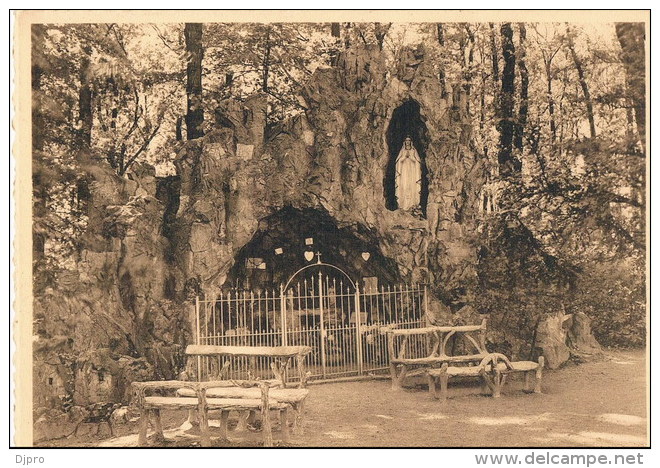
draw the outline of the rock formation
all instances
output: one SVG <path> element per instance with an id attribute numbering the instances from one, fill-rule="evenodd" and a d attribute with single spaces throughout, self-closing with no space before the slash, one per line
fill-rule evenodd
<path id="1" fill-rule="evenodd" d="M 214 128 L 201 138 L 183 143 L 175 149 L 177 175 L 157 179 L 149 166 L 135 166 L 125 179 L 101 164 L 87 167 L 89 228 L 83 244 L 77 273 L 35 299 L 35 407 L 54 407 L 66 395 L 79 405 L 98 400 L 127 401 L 129 381 L 147 378 L 174 378 L 183 368 L 182 350 L 191 340 L 190 325 L 191 299 L 201 293 L 211 293 L 230 285 L 241 285 L 242 261 L 254 254 L 249 249 L 266 251 L 265 232 L 293 232 L 297 222 L 326 226 L 318 234 L 338 250 L 325 252 L 349 272 L 379 275 L 383 280 L 430 283 L 429 321 L 446 323 L 451 312 L 447 298 L 461 305 L 462 283 L 474 277 L 475 253 L 468 240 L 476 228 L 481 190 L 485 179 L 484 161 L 473 149 L 465 98 L 458 87 L 445 95 L 422 46 L 403 50 L 389 66 L 379 48 L 366 45 L 346 50 L 331 68 L 318 68 L 299 95 L 304 113 L 271 127 L 266 125 L 266 95 L 255 95 L 244 101 L 226 101 L 217 109 Z M 416 211 L 395 209 L 388 170 L 406 135 L 410 133 L 423 161 L 422 207 Z M 292 263 L 270 279 L 280 283 L 296 265 Z M 363 250 L 369 250 L 372 267 L 360 266 Z"/>

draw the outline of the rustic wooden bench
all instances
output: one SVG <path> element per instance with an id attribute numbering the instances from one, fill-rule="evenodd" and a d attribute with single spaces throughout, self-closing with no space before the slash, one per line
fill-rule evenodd
<path id="1" fill-rule="evenodd" d="M 511 362 L 504 354 L 492 353 L 482 359 L 479 365 L 467 367 L 451 366 L 445 361 L 440 368 L 430 369 L 425 369 L 429 386 L 429 391 L 434 398 L 446 400 L 448 383 L 449 379 L 455 377 L 481 377 L 492 393 L 492 397 L 499 397 L 506 380 L 508 374 L 517 373 L 524 373 L 524 391 L 531 391 L 532 378 L 534 381 L 533 393 L 541 393 L 541 383 L 544 360 L 542 355 L 537 362 L 529 361 L 517 361 Z M 440 387 L 438 390 L 438 382 Z"/>
<path id="2" fill-rule="evenodd" d="M 288 370 L 293 360 L 295 360 L 298 373 L 298 388 L 304 388 L 309 374 L 305 372 L 305 358 L 313 349 L 308 346 L 235 346 L 213 345 L 189 345 L 186 349 L 187 357 L 197 357 L 197 376 L 199 381 L 202 373 L 201 358 L 210 358 L 211 376 L 222 376 L 222 372 L 226 367 L 226 359 L 237 357 L 257 358 L 262 357 L 271 359 L 270 367 L 276 379 L 282 382 L 282 386 L 287 387 Z"/>
<path id="3" fill-rule="evenodd" d="M 201 375 L 202 359 L 209 359 L 211 381 L 225 379 L 227 369 L 232 358 L 246 357 L 251 359 L 266 358 L 271 360 L 270 366 L 275 378 L 267 381 L 282 389 L 277 390 L 277 395 L 286 399 L 286 403 L 290 404 L 295 413 L 294 428 L 295 432 L 301 432 L 302 426 L 302 416 L 304 408 L 304 401 L 308 392 L 286 392 L 282 390 L 287 389 L 290 366 L 295 359 L 298 381 L 297 385 L 298 389 L 304 389 L 310 373 L 305 372 L 305 358 L 313 349 L 308 346 L 238 346 L 216 345 L 189 345 L 186 349 L 186 355 L 196 361 L 198 369 L 197 374 L 198 380 Z M 257 410 L 251 410 L 240 416 L 238 430 L 246 430 L 248 422 L 255 422 Z M 232 394 L 219 388 L 213 388 L 213 397 L 227 397 Z M 179 392 L 185 392 L 185 388 Z"/>
<path id="4" fill-rule="evenodd" d="M 390 363 L 390 372 L 393 390 L 400 389 L 405 378 L 417 374 L 423 374 L 425 369 L 436 368 L 446 364 L 476 364 L 482 361 L 488 354 L 485 344 L 486 320 L 484 319 L 480 325 L 448 326 L 434 326 L 405 329 L 386 329 L 388 341 L 388 351 Z M 450 355 L 446 350 L 451 337 L 460 336 L 472 352 L 458 355 Z M 411 340 L 420 336 L 425 336 L 425 347 L 430 350 L 426 356 L 420 357 L 411 357 Z M 397 339 L 401 339 L 398 352 L 396 352 Z"/>
<path id="5" fill-rule="evenodd" d="M 302 426 L 302 418 L 305 400 L 309 393 L 309 390 L 300 388 L 296 389 L 280 388 L 273 386 L 269 393 L 269 398 L 277 402 L 288 405 L 284 413 L 281 413 L 280 418 L 283 425 L 287 419 L 287 415 L 286 411 L 291 408 L 294 414 L 293 427 L 294 432 L 300 433 Z M 241 388 L 233 386 L 221 386 L 219 381 L 218 386 L 207 390 L 206 395 L 209 399 L 213 398 L 230 399 L 243 398 L 252 400 L 261 398 L 261 390 L 258 388 Z M 247 429 L 248 420 L 255 415 L 259 408 L 252 408 L 245 411 L 248 414 L 242 414 L 239 418 L 239 424 L 235 429 L 238 431 Z M 182 397 L 196 397 L 196 392 L 190 388 L 182 388 L 177 390 L 176 395 Z M 234 409 L 240 412 L 240 409 Z"/>
<path id="6" fill-rule="evenodd" d="M 151 418 L 156 440 L 165 440 L 160 417 L 161 410 L 179 409 L 196 410 L 199 420 L 201 446 L 210 446 L 211 442 L 209 433 L 208 412 L 214 410 L 221 410 L 220 429 L 220 438 L 227 440 L 229 411 L 261 411 L 264 446 L 273 446 L 273 442 L 270 413 L 272 410 L 279 411 L 283 441 L 287 442 L 289 438 L 288 411 L 291 405 L 270 396 L 270 388 L 276 384 L 259 381 L 232 381 L 235 387 L 227 387 L 228 381 L 206 382 L 174 381 L 152 381 L 132 383 L 135 394 L 135 404 L 140 411 L 138 445 L 143 446 L 147 445 L 147 430 Z M 178 391 L 187 390 L 193 393 L 195 397 L 175 396 L 148 396 L 147 391 L 164 391 L 173 390 Z M 209 397 L 208 392 L 217 388 L 233 389 L 230 393 L 233 397 Z"/>
<path id="7" fill-rule="evenodd" d="M 271 410 L 279 411 L 283 441 L 289 441 L 289 409 L 295 412 L 293 429 L 300 432 L 304 402 L 309 390 L 304 389 L 309 374 L 305 373 L 304 358 L 311 351 L 311 347 L 303 346 L 249 347 L 243 346 L 191 345 L 186 348 L 186 355 L 190 358 L 195 358 L 197 365 L 196 382 L 187 380 L 169 381 L 135 382 L 136 404 L 141 411 L 139 445 L 145 445 L 150 416 L 158 439 L 162 438 L 163 434 L 160 418 L 160 409 L 189 409 L 191 419 L 199 422 L 202 446 L 210 444 L 208 433 L 208 411 L 219 409 L 221 437 L 226 439 L 228 418 L 230 411 L 242 413 L 237 430 L 245 429 L 249 418 L 253 420 L 257 412 L 261 413 L 265 446 L 272 446 L 272 434 L 269 415 Z M 270 366 L 276 378 L 268 380 L 225 380 L 230 357 L 266 357 L 272 359 Z M 298 388 L 286 388 L 288 367 L 294 358 L 299 372 Z M 207 374 L 217 379 L 206 382 L 200 382 L 202 375 L 202 358 L 209 358 Z M 147 396 L 146 391 L 175 391 L 176 396 Z"/>

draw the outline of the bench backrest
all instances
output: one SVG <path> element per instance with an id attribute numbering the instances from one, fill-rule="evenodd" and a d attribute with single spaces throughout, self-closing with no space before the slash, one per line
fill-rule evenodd
<path id="1" fill-rule="evenodd" d="M 483 319 L 480 325 L 441 326 L 434 326 L 404 329 L 386 329 L 388 338 L 388 351 L 390 359 L 400 359 L 405 358 L 408 353 L 408 349 L 411 342 L 415 340 L 419 341 L 419 335 L 427 336 L 430 349 L 427 357 L 443 357 L 448 355 L 447 350 L 447 345 L 450 339 L 455 336 L 460 336 L 473 346 L 477 354 L 486 354 L 487 352 L 485 344 L 487 323 L 486 319 Z M 400 344 L 398 353 L 395 352 L 395 347 L 396 339 L 401 337 L 403 338 Z"/>
<path id="2" fill-rule="evenodd" d="M 189 345 L 186 349 L 186 354 L 189 358 L 189 370 L 193 369 L 196 380 L 221 380 L 227 378 L 233 369 L 247 371 L 248 378 L 258 377 L 267 378 L 271 376 L 285 384 L 287 379 L 287 368 L 289 364 L 295 366 L 295 373 L 288 376 L 295 376 L 299 381 L 298 386 L 304 387 L 308 376 L 304 371 L 304 359 L 313 349 L 308 346 L 241 346 L 219 345 Z"/>
<path id="3" fill-rule="evenodd" d="M 212 345 L 189 345 L 186 349 L 186 354 L 190 356 L 252 356 L 275 357 L 287 357 L 304 356 L 308 354 L 312 351 L 311 347 L 305 346 L 275 346 L 271 347 L 265 346 L 234 346 Z"/>

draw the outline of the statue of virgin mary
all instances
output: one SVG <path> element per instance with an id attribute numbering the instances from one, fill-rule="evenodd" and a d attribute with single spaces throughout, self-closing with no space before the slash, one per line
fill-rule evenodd
<path id="1" fill-rule="evenodd" d="M 396 160 L 396 176 L 395 180 L 396 186 L 396 195 L 399 209 L 408 210 L 415 208 L 420 205 L 422 175 L 421 166 L 421 161 L 410 137 L 408 135 L 404 141 Z"/>

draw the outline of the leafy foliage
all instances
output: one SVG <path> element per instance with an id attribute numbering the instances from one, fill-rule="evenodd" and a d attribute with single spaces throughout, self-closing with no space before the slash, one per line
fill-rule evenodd
<path id="1" fill-rule="evenodd" d="M 332 66 L 342 50 L 360 44 L 378 45 L 389 65 L 405 45 L 422 42 L 442 84 L 443 97 L 466 98 L 468 117 L 472 122 L 472 142 L 486 164 L 488 181 L 483 190 L 481 236 L 474 241 L 480 252 L 477 281 L 467 278 L 463 270 L 455 272 L 455 289 L 466 297 L 444 299 L 456 303 L 467 299 L 517 335 L 533 336 L 540 316 L 558 308 L 584 310 L 595 319 L 596 333 L 607 345 L 640 344 L 644 337 L 644 284 L 646 237 L 646 164 L 644 106 L 643 54 L 644 32 L 640 25 L 492 24 L 267 23 L 213 23 L 202 27 L 203 63 L 201 102 L 193 102 L 192 108 L 211 115 L 225 99 L 243 100 L 256 92 L 267 94 L 266 121 L 270 127 L 306 109 L 297 94 L 318 67 Z M 54 284 L 60 270 L 75 270 L 81 238 L 86 229 L 89 189 L 84 174 L 86 164 L 108 165 L 120 177 L 128 178 L 138 162 L 171 166 L 173 155 L 185 142 L 183 129 L 186 110 L 186 50 L 183 24 L 47 24 L 32 27 L 33 165 L 35 276 L 38 291 L 46 284 Z M 503 145 L 513 171 L 503 171 L 497 157 Z M 204 118 L 205 132 L 214 119 Z M 502 128 L 513 133 L 502 139 Z"/>

